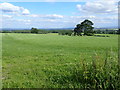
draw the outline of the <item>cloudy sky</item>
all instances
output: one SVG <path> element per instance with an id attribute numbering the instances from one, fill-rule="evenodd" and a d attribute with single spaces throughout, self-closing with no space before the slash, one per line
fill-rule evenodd
<path id="1" fill-rule="evenodd" d="M 12 0 L 12 2 L 7 2 L 7 0 L 2 1 L 0 3 L 0 22 L 2 22 L 2 27 L 5 28 L 29 28 L 33 27 L 40 28 L 69 28 L 73 27 L 77 24 L 81 22 L 86 19 L 88 19 L 94 22 L 94 27 L 116 27 L 118 24 L 118 1 L 116 0 L 73 0 L 65 2 L 58 0 L 46 0 L 43 2 L 38 2 L 37 0 L 33 2 L 29 2 L 26 0 L 28 2 L 15 2 L 15 0 Z"/>

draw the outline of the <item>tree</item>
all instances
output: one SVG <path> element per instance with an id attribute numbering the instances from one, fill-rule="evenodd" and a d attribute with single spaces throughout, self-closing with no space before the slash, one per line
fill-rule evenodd
<path id="1" fill-rule="evenodd" d="M 31 28 L 31 33 L 36 33 L 37 34 L 38 33 L 38 29 L 36 28 Z"/>
<path id="2" fill-rule="evenodd" d="M 87 20 L 84 20 L 81 24 L 77 24 L 75 29 L 74 30 L 74 35 L 81 35 L 82 32 L 84 32 L 84 35 L 90 36 L 94 34 L 94 30 L 93 32 L 94 27 L 92 27 L 93 23 L 92 21 L 85 19 Z"/>
<path id="3" fill-rule="evenodd" d="M 81 24 L 77 24 L 75 29 L 74 30 L 74 35 L 76 35 L 81 36 L 82 34 L 81 35 L 82 31 L 82 25 Z"/>
<path id="4" fill-rule="evenodd" d="M 86 35 L 90 36 L 94 34 L 94 30 L 93 32 L 94 27 L 92 27 L 93 23 L 93 22 L 89 20 L 85 20 L 80 24 L 83 26 L 82 29 L 84 31 L 84 35 Z"/>

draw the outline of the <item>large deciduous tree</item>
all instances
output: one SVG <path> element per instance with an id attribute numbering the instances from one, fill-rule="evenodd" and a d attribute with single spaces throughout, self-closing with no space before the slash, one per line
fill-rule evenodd
<path id="1" fill-rule="evenodd" d="M 83 31 L 84 35 L 90 36 L 94 34 L 94 30 L 93 32 L 94 27 L 92 27 L 93 23 L 92 21 L 86 19 L 86 21 L 85 19 L 82 23 L 81 21 L 81 24 L 77 24 L 74 30 L 74 35 L 83 35 L 81 34 Z"/>
<path id="2" fill-rule="evenodd" d="M 36 28 L 31 28 L 31 33 L 36 33 L 37 34 L 38 33 L 38 29 Z"/>

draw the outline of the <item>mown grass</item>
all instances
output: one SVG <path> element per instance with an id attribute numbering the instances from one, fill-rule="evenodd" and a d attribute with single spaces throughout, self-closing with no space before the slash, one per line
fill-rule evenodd
<path id="1" fill-rule="evenodd" d="M 3 80 L 3 87 L 6 88 L 59 88 L 112 88 L 118 88 L 118 66 L 117 62 L 118 58 L 118 36 L 116 35 L 108 35 L 111 37 L 103 37 L 85 36 L 81 37 L 75 36 L 63 36 L 55 34 L 13 34 L 6 33 L 2 35 L 3 37 L 2 43 L 3 47 L 2 48 L 3 59 L 2 63 L 3 67 L 2 66 L 3 72 L 2 78 Z"/>

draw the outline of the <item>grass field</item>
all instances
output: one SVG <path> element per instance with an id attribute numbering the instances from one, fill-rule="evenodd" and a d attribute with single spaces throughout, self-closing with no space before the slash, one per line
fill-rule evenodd
<path id="1" fill-rule="evenodd" d="M 6 33 L 1 35 L 3 39 L 2 42 L 3 47 L 2 48 L 2 65 L 3 74 L 2 78 L 3 82 L 3 87 L 6 88 L 39 88 L 106 88 L 115 87 L 119 86 L 116 78 L 118 77 L 117 73 L 118 47 L 118 36 L 116 35 L 111 35 L 109 34 L 110 37 L 106 37 L 84 36 L 81 37 L 77 36 L 65 36 L 54 34 L 24 34 Z"/>

